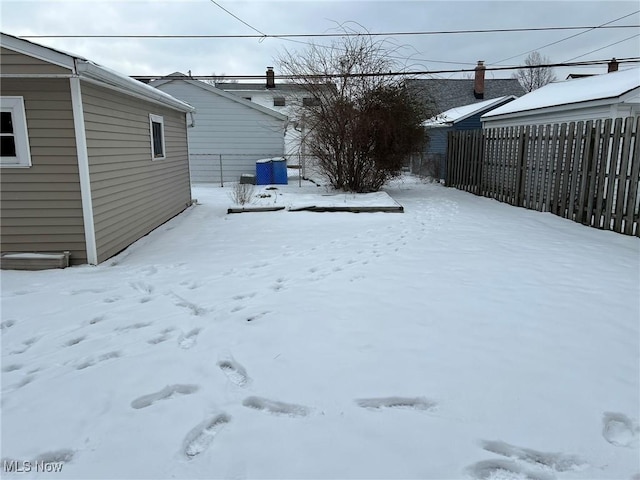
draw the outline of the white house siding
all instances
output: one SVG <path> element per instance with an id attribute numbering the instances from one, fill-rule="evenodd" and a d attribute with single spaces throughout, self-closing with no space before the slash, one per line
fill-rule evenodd
<path id="1" fill-rule="evenodd" d="M 271 109 L 289 118 L 286 128 L 286 132 L 284 138 L 284 151 L 289 165 L 300 165 L 301 145 L 302 132 L 299 130 L 300 126 L 296 124 L 302 102 L 302 97 L 310 97 L 309 93 L 303 90 L 297 91 L 295 94 L 288 91 L 284 92 L 277 89 L 271 90 L 256 84 L 256 90 L 238 90 L 234 89 L 224 90 L 241 98 L 250 98 L 252 102 L 264 107 Z M 285 106 L 274 106 L 274 98 L 285 98 Z M 224 89 L 224 84 L 219 84 L 218 88 Z"/>
<path id="2" fill-rule="evenodd" d="M 139 100 L 83 81 L 81 88 L 87 140 L 98 262 L 104 261 L 185 209 L 191 203 L 185 114 L 143 100 Z M 149 114 L 162 115 L 164 120 L 166 159 L 152 161 Z"/>
<path id="3" fill-rule="evenodd" d="M 188 129 L 191 178 L 193 182 L 220 182 L 222 169 L 222 182 L 238 181 L 242 173 L 255 173 L 255 160 L 284 155 L 284 125 L 285 121 L 233 100 L 180 80 L 174 80 L 157 88 L 195 107 L 195 126 Z"/>
<path id="4" fill-rule="evenodd" d="M 2 83 L 2 96 L 20 96 L 24 98 L 32 166 L 25 168 L 0 167 L 0 212 L 2 235 L 2 252 L 55 252 L 70 251 L 72 264 L 86 263 L 86 250 L 75 137 L 69 79 L 45 79 L 3 78 Z M 15 54 L 11 56 L 14 72 L 18 73 L 18 58 L 23 57 L 28 71 L 32 72 L 33 63 L 29 57 Z M 6 58 L 3 50 L 2 67 L 4 72 Z"/>
<path id="5" fill-rule="evenodd" d="M 496 116 L 494 117 L 482 118 L 483 124 L 483 128 L 492 128 L 525 125 L 552 124 L 611 118 L 622 118 L 639 114 L 636 107 L 635 111 L 632 104 L 605 104 L 594 106 L 572 106 L 556 107 L 528 112 L 522 112 L 505 115 L 505 117 Z"/>

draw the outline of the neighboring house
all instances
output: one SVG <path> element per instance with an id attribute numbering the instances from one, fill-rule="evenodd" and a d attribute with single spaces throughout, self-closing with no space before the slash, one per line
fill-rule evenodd
<path id="1" fill-rule="evenodd" d="M 548 84 L 510 103 L 485 114 L 481 118 L 484 128 L 540 124 L 551 124 L 576 121 L 626 117 L 640 115 L 640 67 L 632 69 Z"/>
<path id="2" fill-rule="evenodd" d="M 290 120 L 287 125 L 285 137 L 285 153 L 289 165 L 301 165 L 305 162 L 301 160 L 304 154 L 301 140 L 305 133 L 304 123 L 298 117 L 301 105 L 312 105 L 316 101 L 306 88 L 299 85 L 275 82 L 275 74 L 272 67 L 267 67 L 265 83 L 217 83 L 216 87 L 244 99 L 274 110 L 287 116 Z"/>
<path id="3" fill-rule="evenodd" d="M 470 130 L 479 129 L 483 127 L 480 119 L 481 115 L 512 101 L 516 98 L 513 94 L 463 106 L 452 108 L 427 120 L 422 124 L 425 129 L 426 142 L 423 159 L 431 164 L 435 162 L 440 165 L 439 170 L 440 178 L 445 178 L 447 143 L 447 139 L 448 133 L 453 131 Z"/>
<path id="4" fill-rule="evenodd" d="M 2 134 L 0 189 L 0 210 L 2 234 L 2 252 L 39 252 L 46 253 L 70 251 L 72 264 L 97 264 L 114 255 L 188 207 L 192 202 L 190 189 L 187 138 L 188 116 L 193 107 L 153 88 L 80 57 L 1 33 L 0 44 L 0 59 Z"/>
<path id="5" fill-rule="evenodd" d="M 241 174 L 256 174 L 256 160 L 284 156 L 284 137 L 287 117 L 274 110 L 231 94 L 204 82 L 192 79 L 180 73 L 175 73 L 161 79 L 150 82 L 150 85 L 190 104 L 196 108 L 194 127 L 189 129 L 188 135 L 191 178 L 192 182 L 212 182 L 239 181 Z"/>
<path id="6" fill-rule="evenodd" d="M 525 91 L 517 80 L 513 78 L 505 79 L 485 79 L 485 66 L 481 60 L 476 67 L 473 79 L 407 79 L 405 85 L 423 98 L 425 103 L 435 115 L 453 108 L 512 95 L 518 97 L 524 95 Z"/>

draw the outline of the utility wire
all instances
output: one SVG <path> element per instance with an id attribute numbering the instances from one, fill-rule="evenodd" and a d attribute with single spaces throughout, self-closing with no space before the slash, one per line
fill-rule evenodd
<path id="1" fill-rule="evenodd" d="M 210 0 L 211 2 L 212 3 L 234 18 L 242 23 L 251 29 L 258 33 L 263 37 L 267 37 L 268 35 L 249 24 L 222 6 L 214 0 Z"/>
<path id="2" fill-rule="evenodd" d="M 346 74 L 313 74 L 291 75 L 274 75 L 278 79 L 285 79 L 289 80 L 302 78 L 307 79 L 325 79 L 351 77 L 376 77 L 399 76 L 411 76 L 450 73 L 459 73 L 474 72 L 476 69 L 458 69 L 456 70 L 405 71 L 368 73 Z M 552 67 L 565 67 L 606 65 L 610 60 L 597 60 L 573 62 L 553 63 L 538 65 L 534 65 L 494 67 L 486 67 L 485 71 L 503 71 L 523 69 L 534 69 Z M 229 79 L 264 79 L 264 75 L 225 75 Z M 636 63 L 640 62 L 640 57 L 629 57 L 616 60 L 619 64 Z M 135 75 L 131 78 L 139 79 L 160 78 L 164 78 L 164 75 Z M 189 78 L 198 79 L 213 79 L 216 77 L 209 75 L 201 76 L 193 75 Z"/>
<path id="3" fill-rule="evenodd" d="M 173 39 L 240 38 L 278 38 L 282 39 L 289 38 L 334 37 L 377 36 L 382 36 L 439 35 L 468 34 L 495 33 L 505 33 L 543 31 L 601 29 L 640 28 L 640 25 L 609 25 L 607 26 L 577 26 L 555 27 L 516 28 L 494 29 L 460 30 L 440 31 L 387 32 L 379 33 L 354 33 L 350 32 L 334 33 L 304 34 L 281 34 L 267 35 L 260 33 L 260 35 L 251 34 L 245 35 L 240 34 L 234 35 L 227 34 L 223 35 L 196 35 L 192 34 L 186 35 L 99 35 L 24 35 L 18 38 L 129 38 L 152 39 Z"/>
<path id="4" fill-rule="evenodd" d="M 594 29 L 601 28 L 605 26 L 618 21 L 636 14 L 640 13 L 640 9 L 631 13 L 608 22 L 602 24 L 596 27 L 589 28 L 588 30 L 574 34 L 568 37 L 559 40 L 525 52 L 504 59 L 496 62 L 487 62 L 493 64 L 498 64 L 521 56 L 557 44 L 584 34 L 593 31 Z"/>
<path id="5" fill-rule="evenodd" d="M 568 60 L 565 60 L 568 62 L 588 55 L 612 46 L 632 39 L 640 36 L 640 34 L 637 34 L 632 36 L 616 42 L 610 44 L 578 56 L 572 58 Z"/>

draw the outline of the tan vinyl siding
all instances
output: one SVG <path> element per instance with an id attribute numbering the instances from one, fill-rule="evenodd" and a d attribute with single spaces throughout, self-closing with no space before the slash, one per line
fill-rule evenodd
<path id="1" fill-rule="evenodd" d="M 68 79 L 6 79 L 2 79 L 2 95 L 24 97 L 32 164 L 30 168 L 0 168 L 0 211 L 2 252 L 58 252 L 70 250 L 72 264 L 86 263 L 86 251 L 75 139 L 69 83 Z"/>
<path id="2" fill-rule="evenodd" d="M 185 114 L 177 111 L 83 82 L 82 95 L 90 168 L 92 196 L 99 263 L 112 256 L 185 209 L 191 200 Z M 166 160 L 152 160 L 149 114 L 162 115 L 164 120 Z"/>
<path id="3" fill-rule="evenodd" d="M 1 47 L 0 50 L 0 69 L 3 74 L 70 74 L 70 70 L 60 66 L 51 64 L 43 60 L 32 57 Z"/>

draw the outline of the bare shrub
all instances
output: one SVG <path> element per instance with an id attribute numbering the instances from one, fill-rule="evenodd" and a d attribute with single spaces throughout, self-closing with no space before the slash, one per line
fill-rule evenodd
<path id="1" fill-rule="evenodd" d="M 253 203 L 254 185 L 250 184 L 243 183 L 239 183 L 234 185 L 233 189 L 230 194 L 231 199 L 235 204 L 242 205 Z"/>

